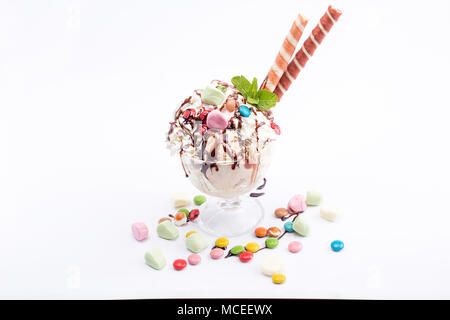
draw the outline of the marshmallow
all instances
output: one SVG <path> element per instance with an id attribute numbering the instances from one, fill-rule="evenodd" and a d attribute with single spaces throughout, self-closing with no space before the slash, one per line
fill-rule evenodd
<path id="1" fill-rule="evenodd" d="M 298 216 L 295 220 L 292 227 L 293 227 L 293 230 L 300 235 L 306 237 L 310 232 L 310 228 L 308 224 L 306 222 L 303 216 Z"/>
<path id="2" fill-rule="evenodd" d="M 195 253 L 198 253 L 202 251 L 207 247 L 208 247 L 208 243 L 205 239 L 202 234 L 196 232 L 196 233 L 191 234 L 190 236 L 186 238 L 186 248 Z"/>
<path id="3" fill-rule="evenodd" d="M 299 194 L 294 196 L 289 200 L 288 205 L 288 209 L 290 213 L 299 213 L 305 211 L 307 206 L 305 199 L 306 198 L 302 195 Z"/>
<path id="4" fill-rule="evenodd" d="M 132 224 L 132 232 L 135 239 L 139 241 L 142 241 L 148 238 L 148 233 L 149 231 L 146 225 L 142 222 L 137 222 Z"/>
<path id="5" fill-rule="evenodd" d="M 146 264 L 155 269 L 158 270 L 162 268 L 166 265 L 166 260 L 162 252 L 159 248 L 154 248 L 147 251 L 144 256 Z"/>
<path id="6" fill-rule="evenodd" d="M 172 240 L 178 237 L 179 233 L 178 229 L 177 229 L 171 221 L 166 220 L 157 225 L 157 232 L 158 236 L 164 239 L 171 240 Z"/>
<path id="7" fill-rule="evenodd" d="M 284 266 L 284 264 L 282 260 L 277 256 L 271 255 L 267 255 L 269 256 L 265 256 L 262 262 L 261 266 L 261 270 L 264 275 L 272 277 L 275 274 L 277 274 L 281 272 Z"/>
<path id="8" fill-rule="evenodd" d="M 207 103 L 205 104 L 215 105 L 217 106 L 222 104 L 226 98 L 224 93 L 220 90 L 214 87 L 214 86 L 209 85 L 203 89 L 202 92 L 202 102 Z"/>
<path id="9" fill-rule="evenodd" d="M 318 191 L 312 190 L 308 190 L 307 193 L 306 197 L 306 201 L 307 205 L 315 206 L 320 205 L 320 204 L 322 201 L 322 193 Z"/>
<path id="10" fill-rule="evenodd" d="M 188 194 L 182 191 L 178 191 L 173 193 L 172 193 L 171 197 L 175 208 L 179 208 L 187 206 L 190 204 L 191 204 L 191 199 Z"/>
<path id="11" fill-rule="evenodd" d="M 324 206 L 320 208 L 320 216 L 325 219 L 332 222 L 337 221 L 335 220 L 339 217 L 338 216 L 342 215 L 343 211 L 341 208 L 330 206 Z"/>
<path id="12" fill-rule="evenodd" d="M 217 129 L 222 130 L 228 127 L 228 122 L 224 115 L 220 111 L 216 110 L 213 110 L 208 114 L 206 122 L 208 128 L 211 129 Z"/>

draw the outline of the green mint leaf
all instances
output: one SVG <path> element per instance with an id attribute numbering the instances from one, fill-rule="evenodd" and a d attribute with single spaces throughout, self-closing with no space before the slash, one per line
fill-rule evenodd
<path id="1" fill-rule="evenodd" d="M 258 104 L 257 108 L 260 110 L 267 110 L 275 106 L 278 100 L 278 99 L 277 95 L 267 90 L 259 90 L 258 93 Z"/>
<path id="2" fill-rule="evenodd" d="M 251 83 L 243 76 L 236 76 L 232 78 L 232 83 L 238 90 L 246 99 L 248 98 L 252 87 Z"/>
<path id="3" fill-rule="evenodd" d="M 251 90 L 249 96 L 249 98 L 253 98 L 256 99 L 257 97 L 257 92 L 258 90 L 257 79 L 255 78 L 254 77 L 251 85 Z"/>
<path id="4" fill-rule="evenodd" d="M 247 101 L 251 104 L 256 105 L 260 102 L 259 101 L 258 97 L 254 98 L 250 97 L 248 97 Z"/>
<path id="5" fill-rule="evenodd" d="M 215 87 L 218 88 L 216 89 L 223 91 L 221 92 L 225 93 L 227 89 L 225 86 L 219 85 Z"/>

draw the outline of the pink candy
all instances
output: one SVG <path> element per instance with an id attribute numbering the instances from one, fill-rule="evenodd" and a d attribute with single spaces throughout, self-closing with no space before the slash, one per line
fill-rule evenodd
<path id="1" fill-rule="evenodd" d="M 294 196 L 289 200 L 288 205 L 288 211 L 291 213 L 299 213 L 305 211 L 307 207 L 306 200 L 304 196 L 299 194 Z"/>
<path id="2" fill-rule="evenodd" d="M 228 126 L 228 122 L 224 115 L 219 111 L 217 110 L 213 110 L 208 114 L 206 122 L 208 128 L 211 129 L 220 129 L 220 130 L 224 129 Z"/>
<path id="3" fill-rule="evenodd" d="M 220 248 L 215 248 L 211 250 L 210 254 L 211 258 L 216 259 L 218 259 L 222 257 L 224 253 L 224 250 Z"/>
<path id="4" fill-rule="evenodd" d="M 188 256 L 188 260 L 189 264 L 194 265 L 196 265 L 200 263 L 201 261 L 201 256 L 197 254 L 192 254 Z"/>
<path id="5" fill-rule="evenodd" d="M 132 230 L 134 238 L 139 241 L 142 241 L 148 238 L 148 233 L 149 231 L 146 225 L 142 222 L 137 222 L 132 224 Z"/>
<path id="6" fill-rule="evenodd" d="M 302 250 L 302 243 L 301 243 L 297 241 L 291 241 L 288 246 L 288 250 L 293 253 L 296 253 Z"/>

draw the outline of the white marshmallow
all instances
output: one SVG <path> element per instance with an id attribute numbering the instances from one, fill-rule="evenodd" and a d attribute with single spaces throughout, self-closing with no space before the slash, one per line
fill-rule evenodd
<path id="1" fill-rule="evenodd" d="M 342 215 L 343 211 L 341 208 L 332 206 L 324 206 L 320 208 L 320 216 L 325 219 L 332 222 L 336 221 L 337 217 Z"/>
<path id="2" fill-rule="evenodd" d="M 190 204 L 191 204 L 191 197 L 186 193 L 182 191 L 178 191 L 172 193 L 171 197 L 175 208 L 179 208 L 187 206 Z"/>
<path id="3" fill-rule="evenodd" d="M 261 270 L 264 275 L 272 277 L 273 275 L 281 272 L 284 266 L 284 264 L 282 260 L 277 256 L 271 255 L 267 255 L 269 256 L 265 256 L 262 262 L 261 266 Z"/>

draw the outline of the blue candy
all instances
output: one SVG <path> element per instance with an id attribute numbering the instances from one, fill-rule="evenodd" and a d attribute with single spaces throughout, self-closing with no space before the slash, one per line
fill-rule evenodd
<path id="1" fill-rule="evenodd" d="M 344 243 L 343 242 L 339 240 L 334 240 L 336 241 L 331 242 L 331 249 L 336 252 L 337 252 L 341 251 L 344 247 Z"/>
<path id="2" fill-rule="evenodd" d="M 251 112 L 249 108 L 245 106 L 240 106 L 239 108 L 239 112 L 241 115 L 241 116 L 245 117 L 249 117 L 251 114 Z"/>
<path id="3" fill-rule="evenodd" d="M 288 223 L 287 221 L 284 225 L 284 229 L 288 232 L 293 232 L 293 223 L 289 221 Z"/>

